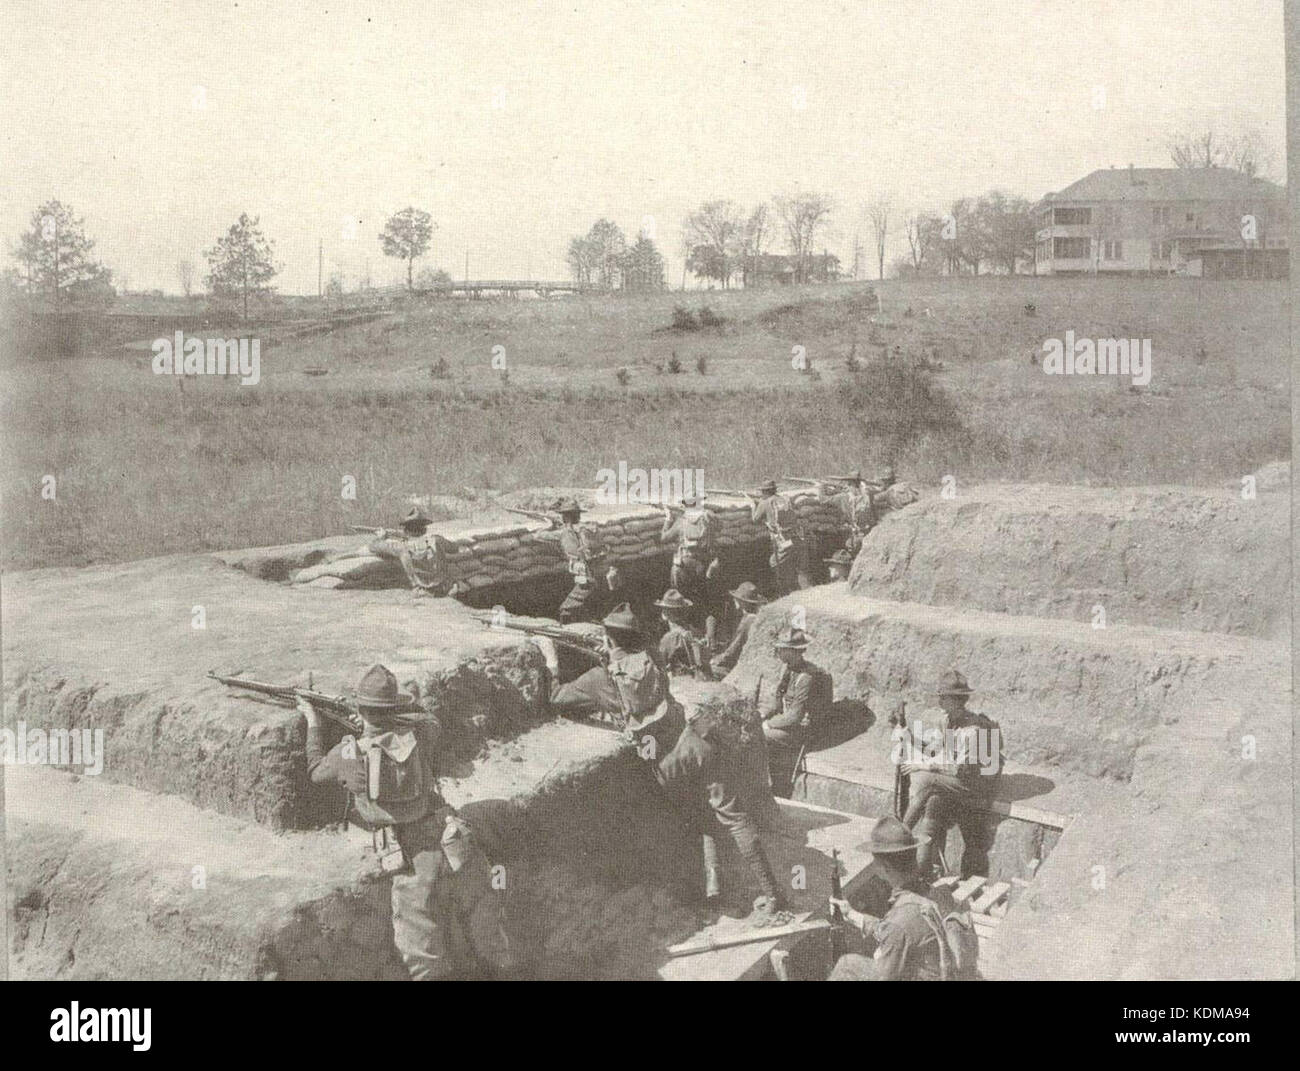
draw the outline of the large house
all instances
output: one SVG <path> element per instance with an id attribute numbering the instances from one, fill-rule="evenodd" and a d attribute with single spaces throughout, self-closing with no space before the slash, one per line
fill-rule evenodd
<path id="1" fill-rule="evenodd" d="M 791 285 L 801 282 L 822 283 L 837 281 L 840 276 L 840 262 L 837 256 L 827 253 L 821 254 L 807 254 L 801 259 L 795 255 L 765 254 L 743 257 L 740 265 L 744 288 L 768 288 Z"/>
<path id="2" fill-rule="evenodd" d="M 1285 278 L 1289 273 L 1288 220 L 1285 188 L 1228 168 L 1134 168 L 1097 170 L 1059 192 L 1046 195 L 1038 205 L 1034 269 L 1040 274 L 1079 274 L 1150 273 L 1237 277 Z"/>

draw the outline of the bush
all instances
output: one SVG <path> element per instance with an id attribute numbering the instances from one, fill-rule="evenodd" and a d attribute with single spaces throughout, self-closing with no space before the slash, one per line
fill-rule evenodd
<path id="1" fill-rule="evenodd" d="M 673 351 L 667 364 L 667 370 L 673 374 L 680 374 L 683 370 L 683 366 L 681 361 L 676 352 L 677 351 Z"/>
<path id="2" fill-rule="evenodd" d="M 450 366 L 444 357 L 439 357 L 430 368 L 430 377 L 437 379 L 449 378 L 450 374 Z"/>
<path id="3" fill-rule="evenodd" d="M 964 434 L 967 430 L 957 405 L 933 380 L 930 374 L 916 362 L 878 359 L 865 364 L 863 374 L 841 382 L 836 393 L 842 405 L 874 434 L 882 433 L 901 443 L 917 438 L 927 433 Z"/>
<path id="4" fill-rule="evenodd" d="M 615 371 L 615 378 L 620 385 L 625 387 L 629 384 L 631 377 L 629 370 L 625 367 L 621 367 Z"/>
<path id="5" fill-rule="evenodd" d="M 699 325 L 704 328 L 720 328 L 725 322 L 725 318 L 716 314 L 707 306 L 702 307 L 698 315 Z"/>
<path id="6" fill-rule="evenodd" d="M 698 330 L 699 324 L 692 310 L 681 306 L 674 306 L 673 313 L 672 328 L 679 330 Z"/>
<path id="7" fill-rule="evenodd" d="M 704 355 L 699 355 L 696 360 L 695 365 L 697 373 L 701 375 L 706 375 L 708 371 L 708 358 Z"/>

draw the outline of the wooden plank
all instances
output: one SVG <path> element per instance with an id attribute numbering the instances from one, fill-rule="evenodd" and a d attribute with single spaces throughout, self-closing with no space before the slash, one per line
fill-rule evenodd
<path id="1" fill-rule="evenodd" d="M 788 935 L 829 929 L 831 923 L 827 920 L 813 920 L 774 927 L 761 927 L 725 936 L 710 935 L 702 938 L 669 946 L 666 953 L 673 958 L 710 952 L 735 946 L 773 941 Z"/>
<path id="2" fill-rule="evenodd" d="M 950 888 L 958 884 L 961 880 L 959 875 L 948 875 L 938 879 L 932 883 L 932 888 Z"/>
<path id="3" fill-rule="evenodd" d="M 982 894 L 971 902 L 971 911 L 979 913 L 987 913 L 992 906 L 1009 892 L 1011 885 L 1006 882 L 999 882 L 990 886 L 986 886 Z"/>
<path id="4" fill-rule="evenodd" d="M 1001 918 L 1005 916 L 1009 908 L 1010 899 L 1005 899 L 992 906 L 989 911 L 990 917 Z"/>
<path id="5" fill-rule="evenodd" d="M 986 878 L 979 876 L 974 876 L 959 883 L 952 892 L 953 897 L 959 904 L 977 892 L 984 884 Z"/>

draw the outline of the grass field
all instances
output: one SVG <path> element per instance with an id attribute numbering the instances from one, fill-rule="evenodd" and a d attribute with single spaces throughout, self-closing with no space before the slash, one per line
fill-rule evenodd
<path id="1" fill-rule="evenodd" d="M 1290 453 L 1286 284 L 1164 279 L 1037 279 L 1023 277 L 902 281 L 769 292 L 719 292 L 527 301 L 444 301 L 324 335 L 263 348 L 259 386 L 195 379 L 184 390 L 124 353 L 5 369 L 1 540 L 5 568 L 112 561 L 190 550 L 295 541 L 341 531 L 348 522 L 390 521 L 408 494 L 454 495 L 464 488 L 508 490 L 537 485 L 593 486 L 599 468 L 703 468 L 712 485 L 734 486 L 772 475 L 835 471 L 892 457 L 909 480 L 935 487 L 946 474 L 962 481 L 1031 480 L 1108 485 L 1227 482 Z M 1083 336 L 1152 338 L 1154 371 L 1149 387 L 1130 389 L 1128 379 L 1048 377 L 1029 358 L 1067 330 Z M 673 306 L 708 307 L 725 322 L 699 332 L 672 330 Z M 814 371 L 801 374 L 790 365 L 794 347 L 803 347 Z M 356 501 L 340 497 L 345 475 L 356 478 Z M 54 501 L 40 497 L 45 474 L 57 479 Z M 493 364 L 494 347 L 504 347 L 509 380 Z M 850 351 L 864 367 L 847 370 Z"/>

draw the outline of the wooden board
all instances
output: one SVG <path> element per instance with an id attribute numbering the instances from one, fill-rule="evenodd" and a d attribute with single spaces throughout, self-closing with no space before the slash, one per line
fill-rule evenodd
<path id="1" fill-rule="evenodd" d="M 1005 896 L 1009 892 L 1011 885 L 1006 882 L 999 882 L 994 884 L 986 886 L 981 894 L 971 902 L 971 912 L 987 914 L 990 908 Z"/>

